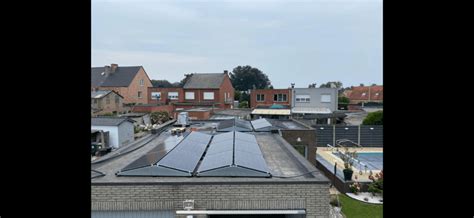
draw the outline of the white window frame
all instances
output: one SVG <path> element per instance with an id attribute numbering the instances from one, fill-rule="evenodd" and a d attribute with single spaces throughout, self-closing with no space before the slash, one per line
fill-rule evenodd
<path id="1" fill-rule="evenodd" d="M 168 99 L 173 100 L 178 100 L 179 98 L 179 93 L 177 92 L 168 92 Z"/>
<path id="2" fill-rule="evenodd" d="M 195 100 L 195 92 L 185 92 L 185 99 L 188 100 Z M 189 95 L 192 94 L 192 97 Z"/>
<path id="3" fill-rule="evenodd" d="M 265 94 L 256 94 L 256 101 L 259 102 L 264 102 L 265 100 Z M 260 101 L 258 97 L 260 96 Z"/>
<path id="4" fill-rule="evenodd" d="M 331 103 L 332 99 L 331 100 L 331 95 L 329 94 L 322 94 L 321 97 L 321 103 Z"/>
<path id="5" fill-rule="evenodd" d="M 203 92 L 203 99 L 206 100 L 214 100 L 214 92 Z"/>
<path id="6" fill-rule="evenodd" d="M 308 103 L 312 100 L 311 99 L 310 95 L 296 95 L 295 100 L 296 102 L 301 103 Z"/>
<path id="7" fill-rule="evenodd" d="M 144 80 L 142 78 L 139 82 L 140 87 L 141 86 L 144 86 Z"/>
<path id="8" fill-rule="evenodd" d="M 154 100 L 161 100 L 161 92 L 152 92 L 151 95 L 151 99 Z M 157 99 L 155 96 L 157 93 L 159 95 Z"/>

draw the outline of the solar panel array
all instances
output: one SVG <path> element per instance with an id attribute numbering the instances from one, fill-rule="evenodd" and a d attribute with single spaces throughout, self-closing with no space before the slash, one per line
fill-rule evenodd
<path id="1" fill-rule="evenodd" d="M 161 158 L 159 153 L 157 153 L 155 149 L 146 154 L 132 163 L 116 175 L 121 176 L 192 176 L 194 170 L 201 158 L 212 136 L 210 135 L 198 132 L 192 132 L 187 136 L 170 151 Z"/>
<path id="2" fill-rule="evenodd" d="M 270 177 L 271 175 L 268 171 L 267 165 L 254 135 L 235 131 L 220 134 L 215 136 L 210 144 L 208 149 L 197 171 L 197 176 L 217 176 L 240 177 Z"/>
<path id="3" fill-rule="evenodd" d="M 194 176 L 245 177 L 271 177 L 264 158 L 254 135 L 240 132 L 232 131 L 213 136 L 198 132 L 192 132 L 169 151 L 158 146 L 153 149 L 149 152 L 133 162 L 116 174 L 118 176 Z"/>

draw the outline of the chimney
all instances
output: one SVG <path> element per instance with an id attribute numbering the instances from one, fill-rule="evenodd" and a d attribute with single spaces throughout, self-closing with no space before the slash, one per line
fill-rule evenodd
<path id="1" fill-rule="evenodd" d="M 293 89 L 295 85 L 295 83 L 291 83 L 291 88 Z"/>
<path id="2" fill-rule="evenodd" d="M 107 65 L 105 65 L 104 70 L 104 75 L 102 76 L 108 76 L 109 75 L 111 71 L 111 67 Z"/>
<path id="3" fill-rule="evenodd" d="M 114 73 L 118 67 L 118 64 L 111 64 L 111 73 Z"/>

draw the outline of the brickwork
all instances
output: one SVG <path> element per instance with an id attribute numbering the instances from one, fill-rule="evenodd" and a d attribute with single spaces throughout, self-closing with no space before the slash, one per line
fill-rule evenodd
<path id="1" fill-rule="evenodd" d="M 148 87 L 152 87 L 152 84 L 149 78 L 143 68 L 140 68 L 140 69 L 128 87 L 98 87 L 98 90 L 111 90 L 115 91 L 124 97 L 124 103 L 128 104 L 129 103 L 136 103 L 147 104 L 148 102 Z M 138 92 L 140 91 L 141 93 L 141 97 L 138 97 Z M 143 80 L 143 85 L 139 85 L 141 80 Z"/>
<path id="2" fill-rule="evenodd" d="M 291 104 L 291 90 L 289 89 L 253 89 L 255 90 L 251 90 L 250 99 L 250 108 L 254 108 L 258 106 L 270 106 L 274 104 L 277 104 L 290 106 Z M 281 102 L 277 101 L 274 101 L 274 94 L 284 94 L 288 95 L 286 101 Z M 262 95 L 264 95 L 264 100 L 262 101 L 257 101 L 257 94 Z"/>
<path id="3" fill-rule="evenodd" d="M 91 190 L 91 206 L 93 211 L 116 210 L 183 210 L 183 200 L 190 199 L 195 200 L 195 210 L 240 209 L 306 209 L 306 218 L 329 217 L 329 184 L 316 184 L 306 183 L 304 184 L 201 184 L 197 185 L 191 184 L 179 184 L 119 185 L 92 185 Z"/>

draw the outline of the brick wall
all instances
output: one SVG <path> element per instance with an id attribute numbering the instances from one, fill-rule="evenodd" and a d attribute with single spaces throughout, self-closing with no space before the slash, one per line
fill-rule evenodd
<path id="1" fill-rule="evenodd" d="M 148 106 L 143 106 L 137 105 L 132 108 L 133 113 L 134 112 L 141 112 L 148 113 L 158 111 L 166 111 L 171 115 L 174 110 L 174 106 L 172 105 L 166 105 Z"/>
<path id="2" fill-rule="evenodd" d="M 131 101 L 137 103 L 148 104 L 148 100 L 147 95 L 148 97 L 148 87 L 152 87 L 152 84 L 149 78 L 142 67 L 132 81 L 128 88 L 128 99 L 129 99 L 133 100 Z M 140 84 L 140 80 L 144 80 L 144 84 L 142 87 Z M 140 91 L 141 93 L 141 98 L 138 97 L 138 92 Z"/>
<path id="3" fill-rule="evenodd" d="M 270 106 L 273 104 L 287 105 L 290 106 L 291 104 L 291 90 L 289 89 L 253 89 L 255 90 L 251 90 L 250 99 L 250 108 L 254 108 L 258 106 Z M 286 94 L 287 96 L 287 101 L 281 102 L 274 101 L 274 94 Z M 257 101 L 257 94 L 263 94 L 264 96 L 264 101 L 261 102 Z"/>
<path id="4" fill-rule="evenodd" d="M 305 184 L 201 184 L 197 185 L 187 184 L 153 185 L 91 185 L 91 208 L 93 211 L 116 210 L 183 210 L 183 200 L 190 199 L 196 200 L 194 207 L 196 210 L 207 209 L 211 210 L 224 209 L 306 209 L 306 218 L 329 217 L 329 184 L 313 184 L 307 183 Z"/>
<path id="5" fill-rule="evenodd" d="M 228 109 L 233 108 L 234 94 L 234 89 L 231 82 L 229 76 L 228 78 L 228 75 L 224 77 L 224 80 L 219 90 L 220 94 L 218 95 L 222 96 L 219 100 L 223 108 Z M 227 94 L 227 98 L 226 96 Z M 227 99 L 227 103 L 226 101 Z"/>
<path id="6" fill-rule="evenodd" d="M 147 96 L 149 104 L 165 103 L 178 102 L 183 102 L 184 100 L 184 93 L 183 88 L 164 88 L 150 87 L 149 89 L 148 87 L 148 92 Z M 176 100 L 168 100 L 168 92 L 178 92 L 178 99 Z M 153 99 L 152 98 L 151 93 L 153 92 L 159 92 L 161 93 L 161 97 L 159 100 Z"/>

